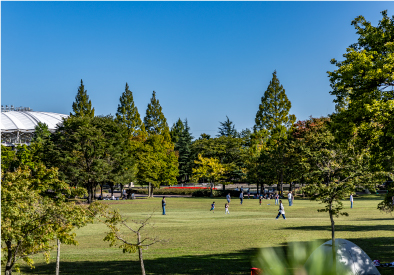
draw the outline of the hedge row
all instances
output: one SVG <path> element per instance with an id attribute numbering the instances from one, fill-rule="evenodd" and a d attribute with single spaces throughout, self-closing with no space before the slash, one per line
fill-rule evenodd
<path id="1" fill-rule="evenodd" d="M 174 188 L 166 189 L 162 188 L 164 189 L 154 189 L 153 191 L 154 195 L 191 195 L 194 197 L 210 197 L 211 193 L 211 189 L 186 189 L 188 188 L 178 189 Z M 230 196 L 234 198 L 238 198 L 240 193 L 240 191 L 230 190 L 213 190 L 211 194 L 215 197 L 223 197 L 230 193 Z M 148 194 L 148 189 L 132 189 L 127 192 L 138 194 Z"/>

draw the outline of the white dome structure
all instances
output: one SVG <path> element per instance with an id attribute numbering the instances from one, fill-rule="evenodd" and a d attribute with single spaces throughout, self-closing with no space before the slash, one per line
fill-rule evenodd
<path id="1" fill-rule="evenodd" d="M 46 124 L 51 132 L 54 132 L 58 125 L 62 123 L 63 119 L 68 117 L 68 115 L 61 114 L 48 112 L 24 111 L 2 111 L 0 124 L 1 128 L 1 141 L 2 145 L 9 146 L 13 146 L 16 144 L 30 144 L 30 142 L 33 137 L 35 129 L 39 122 Z"/>

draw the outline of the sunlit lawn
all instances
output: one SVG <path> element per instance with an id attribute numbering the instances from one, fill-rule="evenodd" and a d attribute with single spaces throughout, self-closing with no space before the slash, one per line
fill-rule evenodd
<path id="1" fill-rule="evenodd" d="M 118 208 L 123 215 L 131 219 L 144 219 L 155 210 L 152 220 L 154 227 L 145 232 L 148 236 L 154 236 L 167 241 L 153 246 L 144 252 L 145 267 L 148 274 L 250 274 L 251 261 L 259 248 L 285 246 L 291 241 L 329 240 L 331 235 L 328 213 L 318 213 L 319 203 L 306 200 L 296 200 L 291 208 L 285 200 L 284 203 L 287 220 L 275 220 L 278 207 L 274 205 L 274 200 L 264 200 L 260 207 L 257 199 L 245 199 L 241 206 L 238 199 L 233 199 L 229 207 L 230 215 L 225 215 L 225 198 L 167 198 L 167 216 L 161 215 L 161 197 L 151 199 L 137 199 L 133 201 L 118 201 L 110 203 L 112 207 Z M 96 223 L 77 230 L 79 246 L 61 246 L 61 274 L 138 274 L 140 271 L 137 254 L 124 254 L 121 249 L 109 246 L 109 242 L 104 242 L 103 238 L 107 229 L 103 224 Z M 345 200 L 344 205 L 350 216 L 336 219 L 336 237 L 348 239 L 361 247 L 373 260 L 378 259 L 382 262 L 394 262 L 394 217 L 380 212 L 375 208 L 382 197 L 371 195 L 366 197 L 355 199 L 354 208 L 350 210 L 350 203 Z M 56 254 L 55 250 L 52 255 L 50 264 L 44 264 L 41 257 L 35 257 L 37 265 L 32 271 L 27 267 L 22 268 L 23 274 L 54 274 Z M 380 268 L 381 274 L 393 274 L 393 268 Z M 213 199 L 216 203 L 215 214 L 209 211 Z"/>

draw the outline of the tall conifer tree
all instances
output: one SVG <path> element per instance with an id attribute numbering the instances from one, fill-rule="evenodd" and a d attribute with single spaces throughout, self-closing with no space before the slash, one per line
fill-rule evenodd
<path id="1" fill-rule="evenodd" d="M 147 106 L 146 115 L 144 118 L 144 123 L 146 132 L 150 135 L 154 135 L 156 134 L 163 135 L 165 141 L 171 141 L 170 133 L 166 118 L 165 117 L 162 111 L 162 107 L 161 107 L 158 99 L 156 99 L 156 95 L 155 91 L 153 91 L 151 101 Z"/>
<path id="2" fill-rule="evenodd" d="M 133 96 L 132 92 L 129 89 L 128 83 L 126 83 L 125 90 L 120 98 L 120 103 L 118 106 L 116 116 L 116 121 L 124 124 L 127 126 L 129 135 L 133 136 L 142 135 L 145 131 L 145 127 L 141 120 L 140 115 L 137 108 L 134 103 Z"/>
<path id="3" fill-rule="evenodd" d="M 218 133 L 217 137 L 223 136 L 230 137 L 237 137 L 238 134 L 235 128 L 235 126 L 233 122 L 229 120 L 228 116 L 226 116 L 226 121 L 222 122 L 220 122 L 221 127 L 217 128 L 219 129 L 219 135 Z"/>
<path id="4" fill-rule="evenodd" d="M 177 145 L 179 138 L 182 133 L 184 129 L 184 125 L 181 119 L 179 118 L 176 123 L 175 122 L 171 128 L 170 135 L 171 135 L 171 139 L 175 146 L 175 150 L 178 151 Z"/>
<path id="5" fill-rule="evenodd" d="M 188 125 L 187 119 L 186 118 L 184 124 L 183 122 L 184 128 L 179 137 L 179 139 L 176 145 L 176 148 L 178 148 L 179 154 L 178 162 L 179 164 L 179 177 L 180 181 L 188 181 L 190 177 L 192 174 L 192 168 L 193 162 L 191 150 L 191 146 L 193 137 L 190 132 L 190 128 Z"/>
<path id="6" fill-rule="evenodd" d="M 254 130 L 257 131 L 264 129 L 271 131 L 276 128 L 283 126 L 288 129 L 292 126 L 296 119 L 294 115 L 289 114 L 291 103 L 288 99 L 286 95 L 285 90 L 280 83 L 275 71 L 274 71 L 272 79 L 269 84 L 267 89 L 261 99 L 261 104 L 259 105 L 259 109 L 256 114 Z"/>
<path id="7" fill-rule="evenodd" d="M 87 94 L 87 90 L 85 90 L 82 79 L 81 80 L 81 84 L 79 88 L 76 96 L 72 106 L 74 113 L 70 113 L 70 116 L 78 117 L 87 116 L 93 118 L 94 116 L 94 108 L 92 108 L 91 100 L 89 100 L 89 96 Z"/>

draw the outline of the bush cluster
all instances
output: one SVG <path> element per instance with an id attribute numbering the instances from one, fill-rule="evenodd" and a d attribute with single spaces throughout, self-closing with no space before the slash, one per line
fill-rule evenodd
<path id="1" fill-rule="evenodd" d="M 191 195 L 195 192 L 200 190 L 198 189 L 154 189 L 153 192 L 154 195 Z M 148 194 L 148 189 L 131 189 L 130 193 L 141 194 Z"/>

